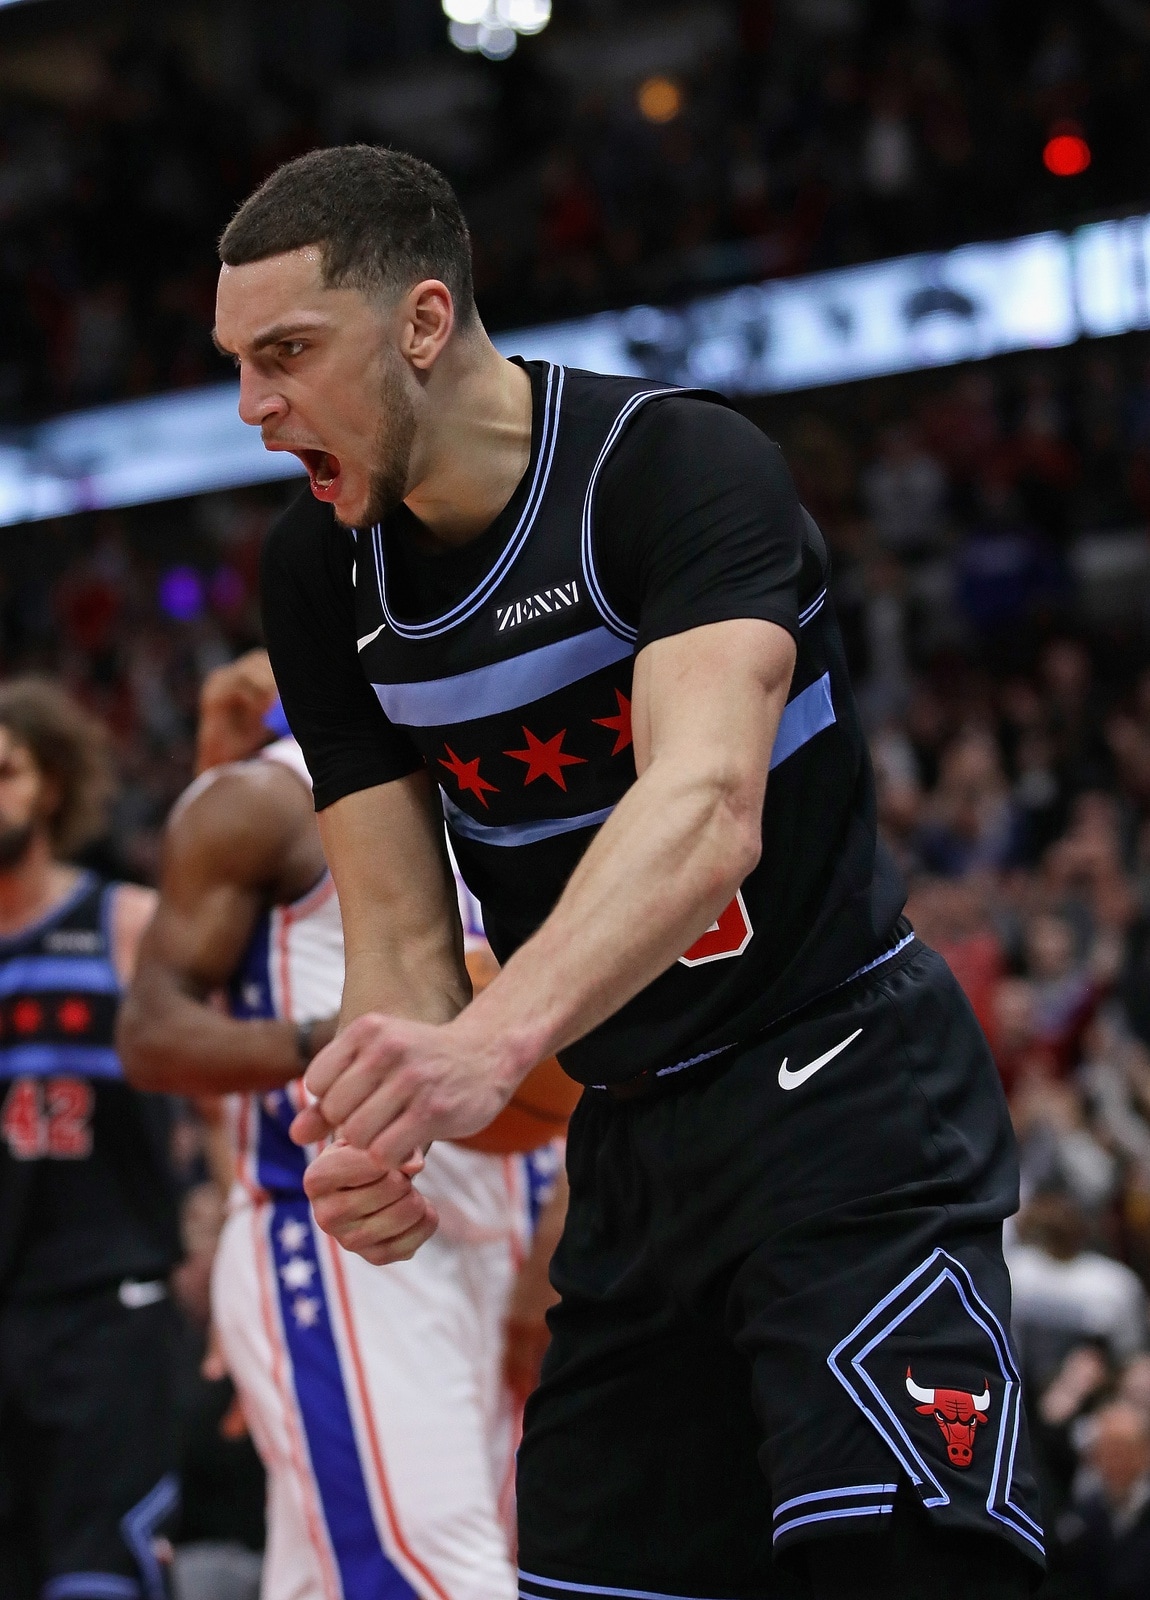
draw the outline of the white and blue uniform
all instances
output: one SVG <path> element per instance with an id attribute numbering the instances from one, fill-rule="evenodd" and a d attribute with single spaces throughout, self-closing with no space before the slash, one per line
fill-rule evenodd
<path id="1" fill-rule="evenodd" d="M 412 1260 L 379 1269 L 341 1248 L 315 1226 L 301 1182 L 310 1155 L 291 1142 L 288 1128 L 305 1095 L 299 1081 L 271 1093 L 232 1098 L 238 1177 L 214 1268 L 213 1311 L 221 1342 L 269 1478 L 269 1507 L 263 1600 L 511 1600 L 517 1591 L 509 1550 L 517 1419 L 501 1378 L 503 1326 L 508 1296 L 556 1159 L 550 1147 L 530 1158 L 490 1156 L 445 1143 L 433 1146 L 418 1182 L 439 1211 L 440 1229 Z M 262 917 L 229 996 L 234 1015 L 305 1021 L 332 1015 L 339 1007 L 344 973 L 339 905 L 327 874 L 307 895 Z M 261 753 L 307 777 L 296 745 L 283 739 Z"/>

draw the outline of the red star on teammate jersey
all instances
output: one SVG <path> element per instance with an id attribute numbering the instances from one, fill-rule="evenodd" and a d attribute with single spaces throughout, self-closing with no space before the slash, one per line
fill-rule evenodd
<path id="1" fill-rule="evenodd" d="M 57 1021 L 62 1030 L 69 1033 L 79 1033 L 87 1031 L 91 1027 L 92 1015 L 90 1006 L 79 996 L 70 996 L 60 1003 L 57 1010 Z"/>
<path id="2" fill-rule="evenodd" d="M 567 787 L 562 767 L 573 764 L 584 764 L 586 759 L 563 753 L 562 745 L 567 729 L 562 730 L 547 742 L 541 741 L 524 726 L 523 731 L 528 747 L 523 750 L 507 750 L 504 754 L 527 764 L 528 770 L 524 780 L 526 786 L 542 776 L 550 777 L 565 792 Z"/>
<path id="3" fill-rule="evenodd" d="M 601 725 L 616 732 L 616 742 L 611 754 L 617 755 L 632 744 L 631 701 L 616 688 L 615 693 L 618 706 L 617 716 L 592 719 L 597 725 Z"/>
<path id="4" fill-rule="evenodd" d="M 43 1023 L 43 1010 L 39 1002 L 30 998 L 21 998 L 13 1007 L 11 1020 L 17 1032 L 23 1034 L 29 1034 L 40 1030 Z"/>
<path id="5" fill-rule="evenodd" d="M 439 763 L 449 770 L 455 778 L 461 793 L 468 792 L 474 793 L 486 809 L 487 807 L 486 792 L 499 792 L 497 787 L 484 780 L 479 773 L 480 757 L 464 763 L 450 747 L 445 745 L 449 760 L 440 759 Z"/>

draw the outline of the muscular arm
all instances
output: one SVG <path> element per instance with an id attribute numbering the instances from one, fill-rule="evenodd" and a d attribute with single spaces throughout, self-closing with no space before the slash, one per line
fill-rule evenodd
<path id="1" fill-rule="evenodd" d="M 158 908 L 141 940 L 135 977 L 119 1015 L 118 1044 L 130 1082 L 143 1089 L 187 1093 L 218 1093 L 279 1087 L 301 1072 L 294 1027 L 283 1020 L 233 1019 L 209 1004 L 209 997 L 231 979 L 268 901 L 303 894 L 324 868 L 306 789 L 291 773 L 268 763 L 225 772 L 174 816 L 166 839 Z"/>
<path id="2" fill-rule="evenodd" d="M 489 1121 L 536 1062 L 589 1032 L 669 966 L 709 926 L 756 863 L 761 846 L 761 816 L 770 755 L 793 670 L 796 649 L 788 631 L 762 619 L 744 619 L 711 624 L 652 642 L 636 659 L 633 709 L 637 780 L 593 841 L 551 915 L 483 993 L 445 1026 L 431 1027 L 385 1015 L 362 1016 L 316 1059 L 306 1077 L 320 1104 L 298 1118 L 297 1137 L 312 1139 L 329 1126 L 388 1166 L 430 1138 L 466 1135 Z M 352 845 L 350 834 L 327 838 L 333 861 Z M 378 916 L 368 902 L 354 936 L 359 941 Z"/>
<path id="3" fill-rule="evenodd" d="M 422 771 L 347 796 L 319 814 L 320 833 L 339 896 L 345 939 L 345 977 L 341 1024 L 374 1010 L 435 1023 L 451 1020 L 471 998 L 471 983 L 466 971 L 456 893 L 447 858 L 442 818 L 427 774 Z"/>

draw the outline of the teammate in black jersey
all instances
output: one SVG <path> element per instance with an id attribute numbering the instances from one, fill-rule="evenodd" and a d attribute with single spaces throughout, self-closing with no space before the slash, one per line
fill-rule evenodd
<path id="1" fill-rule="evenodd" d="M 140 1095 L 126 1084 L 112 1041 L 116 1011 L 155 899 L 150 889 L 106 881 L 68 864 L 65 858 L 99 828 L 108 787 L 102 732 L 58 687 L 28 678 L 0 686 L 0 1425 L 0 1593 L 8 1600 L 161 1600 L 166 1591 L 163 1531 L 177 1500 L 169 1359 L 173 1317 L 165 1280 L 179 1253 L 173 1195 L 168 1179 L 166 1102 Z"/>
<path id="2" fill-rule="evenodd" d="M 242 416 L 307 465 L 312 485 L 269 538 L 263 579 L 267 637 L 288 715 L 312 769 L 326 853 L 340 892 L 348 954 L 342 1031 L 307 1073 L 319 1102 L 296 1122 L 301 1140 L 334 1129 L 388 1169 L 376 1185 L 357 1183 L 338 1144 L 309 1169 L 317 1218 L 338 1237 L 364 1225 L 396 1259 L 419 1247 L 432 1223 L 395 1174 L 414 1146 L 480 1126 L 549 1049 L 588 1087 L 570 1128 L 571 1211 L 552 1273 L 562 1295 L 542 1384 L 529 1407 L 519 1467 L 521 1594 L 540 1600 L 583 1594 L 689 1597 L 1021 1596 L 1043 1552 L 1010 1339 L 1000 1225 L 1018 1199 L 1009 1121 L 985 1043 L 951 975 L 902 920 L 903 889 L 876 837 L 872 777 L 828 593 L 828 556 L 774 446 L 715 398 L 499 357 L 474 313 L 466 229 L 446 182 L 410 157 L 362 148 L 316 152 L 282 168 L 239 211 L 222 239 L 216 339 L 240 366 Z M 442 838 L 441 814 L 505 969 L 470 1005 Z"/>

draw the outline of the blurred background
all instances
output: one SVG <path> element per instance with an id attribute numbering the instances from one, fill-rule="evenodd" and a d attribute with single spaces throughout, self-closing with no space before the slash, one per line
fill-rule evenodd
<path id="1" fill-rule="evenodd" d="M 1048 1596 L 1150 1593 L 1150 714 L 1150 4 L 1137 0 L 714 0 L 683 6 L 626 0 L 110 0 L 25 0 L 0 7 L 0 668 L 54 673 L 113 729 L 123 788 L 97 864 L 145 882 L 154 877 L 163 818 L 190 775 L 196 692 L 206 671 L 259 641 L 257 561 L 268 523 L 295 492 L 235 421 L 231 373 L 210 345 L 217 237 L 236 204 L 279 162 L 316 145 L 360 139 L 402 146 L 442 166 L 459 188 L 474 235 L 479 309 L 504 350 L 718 386 L 779 442 L 834 554 L 836 596 L 878 769 L 882 823 L 911 881 L 911 919 L 954 965 L 992 1042 L 1021 1138 L 1025 1205 L 1010 1230 L 1018 1335 L 1028 1374 L 1056 1559 Z M 190 1263 L 211 1250 L 194 1119 L 185 1124 Z M 192 1270 L 186 1298 L 195 1321 L 203 1295 Z M 1143 1586 L 1120 1587 L 1124 1561 Z"/>

